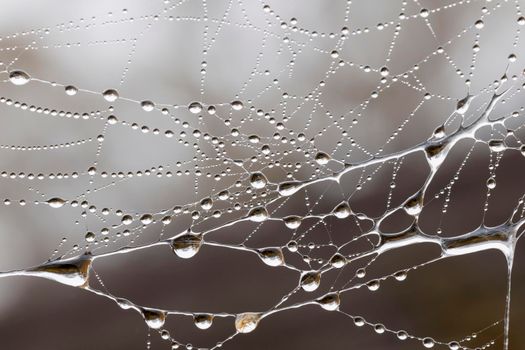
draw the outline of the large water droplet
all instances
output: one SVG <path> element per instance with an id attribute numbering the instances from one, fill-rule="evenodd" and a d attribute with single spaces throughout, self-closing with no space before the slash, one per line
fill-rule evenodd
<path id="1" fill-rule="evenodd" d="M 213 320 L 214 316 L 210 314 L 198 314 L 194 316 L 194 323 L 197 328 L 204 330 L 210 328 L 213 322 Z"/>
<path id="2" fill-rule="evenodd" d="M 12 84 L 17 85 L 23 85 L 27 84 L 30 81 L 31 77 L 25 72 L 20 70 L 16 70 L 9 73 L 9 79 Z"/>
<path id="3" fill-rule="evenodd" d="M 261 318 L 261 314 L 257 313 L 253 313 L 247 312 L 249 313 L 243 313 L 236 316 L 235 322 L 235 326 L 236 330 L 240 333 L 249 333 L 255 330 Z"/>
<path id="4" fill-rule="evenodd" d="M 109 102 L 113 102 L 117 100 L 119 97 L 119 95 L 117 91 L 113 89 L 109 89 L 105 91 L 104 91 L 102 95 L 103 95 L 104 99 Z"/>
<path id="5" fill-rule="evenodd" d="M 199 250 L 201 246 L 202 242 L 202 237 L 199 235 L 190 234 L 186 234 L 176 238 L 172 242 L 172 248 L 176 255 L 180 257 L 185 259 L 193 257 Z"/>
<path id="6" fill-rule="evenodd" d="M 287 228 L 288 227 L 290 229 L 296 229 L 300 226 L 302 222 L 302 218 L 298 216 L 292 215 L 293 216 L 288 216 L 283 219 L 284 222 Z"/>
<path id="7" fill-rule="evenodd" d="M 347 261 L 345 257 L 342 255 L 338 253 L 335 253 L 330 260 L 330 264 L 335 268 L 341 268 L 345 265 Z"/>
<path id="8" fill-rule="evenodd" d="M 243 107 L 244 107 L 242 102 L 240 101 L 235 101 L 231 102 L 231 104 L 232 109 L 233 109 L 238 111 L 243 109 Z"/>
<path id="9" fill-rule="evenodd" d="M 250 221 L 257 222 L 262 222 L 268 219 L 268 213 L 265 207 L 257 207 L 252 209 L 248 212 L 248 217 Z"/>
<path id="10" fill-rule="evenodd" d="M 142 314 L 146 323 L 150 328 L 154 329 L 158 329 L 162 328 L 164 324 L 166 319 L 166 315 L 164 311 L 154 309 L 144 308 L 142 310 Z"/>
<path id="11" fill-rule="evenodd" d="M 89 271 L 91 264 L 91 258 L 87 255 L 81 255 L 81 256 L 69 259 L 50 262 L 34 268 L 25 271 L 20 274 L 24 275 L 35 276 L 44 278 L 58 282 L 67 285 L 75 287 L 84 287 L 88 285 Z"/>
<path id="12" fill-rule="evenodd" d="M 65 200 L 61 198 L 55 197 L 56 198 L 52 198 L 48 200 L 47 199 L 47 203 L 50 207 L 55 208 L 59 208 L 63 206 L 66 202 Z"/>
<path id="13" fill-rule="evenodd" d="M 337 218 L 342 219 L 347 218 L 351 213 L 351 209 L 348 203 L 346 202 L 342 202 L 334 208 L 333 213 Z"/>
<path id="14" fill-rule="evenodd" d="M 490 150 L 494 152 L 501 152 L 505 150 L 506 148 L 506 146 L 503 140 L 490 140 L 488 143 Z"/>
<path id="15" fill-rule="evenodd" d="M 65 87 L 65 93 L 69 96 L 73 96 L 77 94 L 78 93 L 78 89 L 75 86 L 69 85 Z"/>
<path id="16" fill-rule="evenodd" d="M 286 182 L 279 184 L 278 189 L 279 194 L 283 196 L 290 196 L 297 192 L 300 188 L 301 184 L 300 182 Z"/>
<path id="17" fill-rule="evenodd" d="M 422 342 L 425 348 L 430 348 L 434 347 L 435 343 L 435 341 L 431 338 L 427 337 L 425 338 L 424 338 Z"/>
<path id="18" fill-rule="evenodd" d="M 142 109 L 147 112 L 153 111 L 155 106 L 153 102 L 148 100 L 144 101 L 142 101 L 141 104 Z"/>
<path id="19" fill-rule="evenodd" d="M 315 160 L 317 164 L 321 165 L 325 165 L 330 161 L 331 157 L 327 154 L 323 152 L 318 152 L 315 156 Z"/>
<path id="20" fill-rule="evenodd" d="M 277 247 L 273 247 L 271 248 L 266 248 L 259 250 L 259 255 L 262 261 L 266 264 L 273 267 L 278 266 L 280 266 L 284 264 L 284 257 L 281 249 Z"/>
<path id="21" fill-rule="evenodd" d="M 305 273 L 301 276 L 300 283 L 302 289 L 308 292 L 310 292 L 315 290 L 319 287 L 320 283 L 321 275 L 319 272 L 315 271 L 310 271 Z"/>
<path id="22" fill-rule="evenodd" d="M 255 172 L 257 173 L 253 173 L 250 178 L 250 184 L 253 188 L 257 189 L 261 189 L 265 187 L 268 181 L 267 180 L 264 174 L 263 174 L 259 172 Z"/>
<path id="23" fill-rule="evenodd" d="M 201 103 L 199 102 L 193 102 L 189 104 L 188 109 L 192 114 L 197 114 L 201 112 L 203 107 Z"/>
<path id="24" fill-rule="evenodd" d="M 331 311 L 337 310 L 340 304 L 340 298 L 338 293 L 331 293 L 324 296 L 317 300 L 317 302 L 322 308 L 326 310 Z"/>

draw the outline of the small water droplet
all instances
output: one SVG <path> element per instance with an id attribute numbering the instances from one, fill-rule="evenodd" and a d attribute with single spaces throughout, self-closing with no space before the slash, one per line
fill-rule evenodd
<path id="1" fill-rule="evenodd" d="M 302 222 L 302 218 L 298 216 L 292 215 L 293 216 L 288 216 L 283 219 L 284 222 L 287 228 L 288 227 L 290 229 L 296 229 L 300 226 Z"/>
<path id="2" fill-rule="evenodd" d="M 315 160 L 317 164 L 321 165 L 325 165 L 330 161 L 331 157 L 327 154 L 323 152 L 318 152 L 315 156 Z"/>
<path id="3" fill-rule="evenodd" d="M 427 337 L 425 338 L 424 338 L 422 342 L 425 348 L 430 348 L 434 347 L 435 343 L 435 341 L 431 338 Z"/>
<path id="4" fill-rule="evenodd" d="M 336 206 L 333 211 L 334 216 L 335 216 L 340 219 L 343 219 L 349 217 L 352 211 L 348 203 L 348 202 L 345 201 Z"/>
<path id="5" fill-rule="evenodd" d="M 153 102 L 148 100 L 144 101 L 142 101 L 141 104 L 142 109 L 147 112 L 153 111 L 155 106 Z"/>
<path id="6" fill-rule="evenodd" d="M 368 290 L 369 289 L 371 291 L 377 291 L 379 289 L 380 285 L 380 284 L 379 280 L 373 280 L 367 283 Z"/>
<path id="7" fill-rule="evenodd" d="M 95 234 L 92 232 L 87 232 L 85 235 L 85 240 L 90 243 L 95 241 Z"/>
<path id="8" fill-rule="evenodd" d="M 487 184 L 487 188 L 492 189 L 494 189 L 496 186 L 496 180 L 492 177 L 490 177 L 487 181 L 486 186 Z"/>

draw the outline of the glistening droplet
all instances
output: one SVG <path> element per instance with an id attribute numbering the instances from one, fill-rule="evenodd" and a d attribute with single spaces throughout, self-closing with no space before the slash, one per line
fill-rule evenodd
<path id="1" fill-rule="evenodd" d="M 191 234 L 186 234 L 176 238 L 173 240 L 171 245 L 173 250 L 177 256 L 187 259 L 193 257 L 199 250 L 201 246 L 202 242 L 202 236 L 193 234 L 189 233 Z"/>
<path id="2" fill-rule="evenodd" d="M 253 313 L 247 312 L 249 313 L 243 313 L 236 316 L 235 322 L 235 326 L 236 330 L 240 333 L 249 333 L 255 330 L 261 318 L 261 314 L 257 313 Z"/>

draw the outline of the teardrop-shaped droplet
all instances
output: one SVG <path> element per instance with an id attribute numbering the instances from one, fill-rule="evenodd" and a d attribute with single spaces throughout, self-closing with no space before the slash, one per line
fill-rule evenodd
<path id="1" fill-rule="evenodd" d="M 405 270 L 401 270 L 403 271 L 399 271 L 394 274 L 394 278 L 398 281 L 403 281 L 405 280 L 407 276 L 407 271 Z"/>
<path id="2" fill-rule="evenodd" d="M 176 255 L 180 257 L 185 259 L 190 258 L 197 254 L 201 246 L 202 242 L 202 237 L 199 235 L 189 234 L 185 234 L 174 239 L 171 244 L 172 248 Z"/>
<path id="3" fill-rule="evenodd" d="M 153 216 L 150 214 L 145 214 L 141 216 L 140 220 L 143 225 L 147 225 L 152 223 L 153 221 Z"/>
<path id="4" fill-rule="evenodd" d="M 496 186 L 496 180 L 492 177 L 490 177 L 487 181 L 486 186 L 487 184 L 487 188 L 492 189 L 494 189 Z"/>
<path id="5" fill-rule="evenodd" d="M 262 222 L 268 219 L 268 213 L 265 207 L 257 207 L 252 209 L 248 212 L 248 217 L 250 221 L 257 222 Z"/>
<path id="6" fill-rule="evenodd" d="M 419 215 L 423 208 L 421 195 L 419 193 L 414 196 L 406 201 L 403 208 L 404 208 L 405 212 L 410 215 L 413 216 Z"/>
<path id="7" fill-rule="evenodd" d="M 283 218 L 283 220 L 287 228 L 292 229 L 296 229 L 300 226 L 302 222 L 302 218 L 294 215 Z"/>
<path id="8" fill-rule="evenodd" d="M 26 72 L 19 70 L 14 70 L 16 71 L 11 71 L 9 74 L 9 80 L 12 84 L 17 85 L 24 85 L 28 83 L 31 79 L 31 77 Z"/>
<path id="9" fill-rule="evenodd" d="M 189 104 L 188 109 L 192 114 L 197 114 L 201 112 L 203 108 L 202 104 L 199 102 L 193 102 Z"/>
<path id="10" fill-rule="evenodd" d="M 346 201 L 339 204 L 335 207 L 333 211 L 333 215 L 340 219 L 343 219 L 348 217 L 351 213 L 352 212 L 348 202 L 347 203 Z"/>
<path id="11" fill-rule="evenodd" d="M 257 173 L 253 173 L 250 178 L 250 185 L 255 189 L 261 189 L 265 187 L 267 185 L 268 181 L 264 174 L 263 174 L 259 172 L 255 172 Z"/>
<path id="12" fill-rule="evenodd" d="M 471 95 L 467 95 L 466 97 L 458 101 L 456 108 L 456 113 L 460 114 L 462 115 L 466 113 L 468 109 L 473 98 L 473 96 Z"/>
<path id="13" fill-rule="evenodd" d="M 284 264 L 284 257 L 281 248 L 276 247 L 272 247 L 270 248 L 266 248 L 259 250 L 259 256 L 264 263 L 270 266 L 280 266 Z"/>
<path id="14" fill-rule="evenodd" d="M 247 312 L 249 313 L 243 313 L 236 316 L 235 322 L 235 326 L 236 330 L 240 333 L 249 333 L 255 330 L 261 318 L 261 313 L 253 313 Z"/>
<path id="15" fill-rule="evenodd" d="M 300 188 L 301 184 L 300 182 L 286 182 L 279 184 L 278 189 L 279 194 L 283 196 L 290 196 L 297 192 Z"/>
<path id="16" fill-rule="evenodd" d="M 320 283 L 321 275 L 319 272 L 315 271 L 311 271 L 304 273 L 301 277 L 300 284 L 302 289 L 308 292 L 311 292 L 315 290 L 319 287 Z"/>
<path id="17" fill-rule="evenodd" d="M 89 255 L 82 255 L 74 258 L 49 262 L 34 268 L 23 271 L 21 274 L 26 275 L 40 277 L 55 281 L 67 285 L 75 287 L 85 287 L 88 285 L 89 277 L 89 271 L 92 261 Z"/>
<path id="18" fill-rule="evenodd" d="M 435 129 L 433 133 L 433 137 L 436 139 L 440 139 L 444 137 L 446 135 L 445 132 L 445 128 L 443 124 Z"/>
<path id="19" fill-rule="evenodd" d="M 162 328 L 164 324 L 166 319 L 166 315 L 164 311 L 154 309 L 144 308 L 142 310 L 142 314 L 146 323 L 150 328 L 154 329 L 158 329 Z"/>
<path id="20" fill-rule="evenodd" d="M 338 309 L 340 304 L 340 298 L 338 293 L 331 293 L 324 296 L 317 300 L 317 303 L 324 309 L 328 311 L 333 311 Z"/>
<path id="21" fill-rule="evenodd" d="M 61 198 L 55 197 L 56 198 L 52 198 L 48 200 L 47 199 L 47 203 L 50 207 L 55 208 L 59 208 L 63 206 L 66 202 L 65 200 Z"/>
<path id="22" fill-rule="evenodd" d="M 119 95 L 117 91 L 113 89 L 109 89 L 105 91 L 102 93 L 104 99 L 109 102 L 113 102 L 116 101 L 119 97 Z"/>
<path id="23" fill-rule="evenodd" d="M 197 328 L 204 330 L 210 328 L 213 322 L 214 316 L 210 314 L 198 314 L 194 316 L 194 323 Z"/>

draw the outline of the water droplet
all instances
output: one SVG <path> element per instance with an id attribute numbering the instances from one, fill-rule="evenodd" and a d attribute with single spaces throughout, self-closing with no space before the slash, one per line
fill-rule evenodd
<path id="1" fill-rule="evenodd" d="M 281 249 L 276 247 L 275 248 L 271 247 L 273 248 L 267 248 L 259 250 L 259 256 L 264 263 L 268 265 L 273 267 L 280 266 L 284 264 L 284 257 Z"/>
<path id="2" fill-rule="evenodd" d="M 399 271 L 394 274 L 394 278 L 398 281 L 404 281 L 406 279 L 407 275 L 407 271 L 403 270 L 401 271 Z"/>
<path id="3" fill-rule="evenodd" d="M 9 79 L 12 84 L 17 85 L 24 85 L 28 83 L 31 79 L 31 77 L 25 72 L 20 70 L 16 70 L 9 73 Z"/>
<path id="4" fill-rule="evenodd" d="M 176 255 L 180 257 L 185 259 L 193 257 L 199 250 L 201 246 L 202 242 L 202 237 L 199 235 L 190 234 L 186 234 L 176 238 L 172 242 L 172 248 Z"/>
<path id="5" fill-rule="evenodd" d="M 382 67 L 380 70 L 380 72 L 381 76 L 385 77 L 389 75 L 389 73 L 390 73 L 388 68 L 386 67 Z"/>
<path id="6" fill-rule="evenodd" d="M 85 240 L 90 243 L 95 241 L 95 234 L 92 232 L 87 232 L 85 235 Z"/>
<path id="7" fill-rule="evenodd" d="M 310 271 L 302 274 L 300 281 L 300 284 L 302 289 L 308 292 L 311 292 L 315 290 L 319 287 L 320 283 L 321 275 L 319 272 L 315 271 Z"/>
<path id="8" fill-rule="evenodd" d="M 119 306 L 120 307 L 125 310 L 126 310 L 130 309 L 134 307 L 134 304 L 130 301 L 124 298 L 118 298 L 115 300 Z"/>
<path id="9" fill-rule="evenodd" d="M 342 255 L 338 253 L 334 254 L 336 255 L 333 255 L 330 261 L 331 266 L 335 268 L 342 268 L 346 263 L 347 262 L 345 257 Z"/>
<path id="10" fill-rule="evenodd" d="M 154 309 L 144 308 L 142 310 L 142 314 L 146 323 L 150 328 L 154 329 L 158 329 L 162 328 L 164 324 L 166 319 L 166 315 L 163 311 Z"/>
<path id="11" fill-rule="evenodd" d="M 119 95 L 117 91 L 113 89 L 109 89 L 105 91 L 104 91 L 102 95 L 103 95 L 104 99 L 109 102 L 113 102 L 117 100 L 119 97 Z"/>
<path id="12" fill-rule="evenodd" d="M 331 293 L 324 296 L 317 300 L 317 303 L 324 309 L 328 311 L 332 311 L 337 310 L 340 304 L 340 298 L 338 293 Z"/>
<path id="13" fill-rule="evenodd" d="M 482 29 L 484 26 L 484 22 L 481 20 L 477 20 L 475 23 L 475 27 L 478 29 Z"/>
<path id="14" fill-rule="evenodd" d="M 371 291 L 377 291 L 379 289 L 380 285 L 380 284 L 379 280 L 373 280 L 367 283 L 368 290 L 369 289 Z"/>
<path id="15" fill-rule="evenodd" d="M 89 271 L 91 264 L 91 258 L 87 255 L 81 255 L 81 256 L 69 259 L 61 260 L 47 263 L 37 267 L 25 271 L 20 274 L 24 275 L 35 276 L 44 278 L 58 282 L 67 285 L 75 287 L 85 287 L 88 285 L 89 275 Z"/>
<path id="16" fill-rule="evenodd" d="M 210 210 L 213 206 L 213 202 L 211 198 L 205 198 L 201 200 L 200 205 L 202 209 L 206 210 Z"/>
<path id="17" fill-rule="evenodd" d="M 142 109 L 147 112 L 153 111 L 155 106 L 153 102 L 148 100 L 144 101 L 142 101 L 141 104 Z"/>
<path id="18" fill-rule="evenodd" d="M 297 192 L 300 188 L 301 183 L 299 182 L 286 182 L 279 184 L 278 189 L 279 194 L 283 196 L 290 196 Z"/>
<path id="19" fill-rule="evenodd" d="M 492 189 L 494 189 L 496 186 L 496 180 L 492 177 L 490 177 L 487 181 L 486 186 L 487 184 L 487 188 Z"/>
<path id="20" fill-rule="evenodd" d="M 402 340 L 406 340 L 408 338 L 408 334 L 404 331 L 401 330 L 396 333 L 398 339 Z"/>
<path id="21" fill-rule="evenodd" d="M 77 94 L 78 93 L 78 89 L 75 86 L 69 85 L 65 87 L 65 93 L 69 96 L 73 96 Z"/>
<path id="22" fill-rule="evenodd" d="M 315 160 L 317 164 L 321 165 L 325 165 L 330 161 L 331 157 L 327 154 L 323 152 L 318 152 L 315 156 Z"/>
<path id="23" fill-rule="evenodd" d="M 48 200 L 47 199 L 47 203 L 50 207 L 55 208 L 59 208 L 63 206 L 66 202 L 66 201 L 61 198 L 55 197 L 56 198 L 52 198 Z"/>
<path id="24" fill-rule="evenodd" d="M 242 102 L 240 101 L 235 101 L 231 102 L 231 104 L 232 109 L 233 109 L 237 111 L 244 109 L 242 108 L 244 107 Z"/>
<path id="25" fill-rule="evenodd" d="M 440 139 L 444 137 L 445 135 L 445 128 L 443 124 L 435 129 L 433 133 L 433 137 L 436 139 Z"/>
<path id="26" fill-rule="evenodd" d="M 450 350 L 459 350 L 460 348 L 460 346 L 458 342 L 454 341 L 453 341 L 449 343 L 448 346 Z"/>
<path id="27" fill-rule="evenodd" d="M 283 219 L 284 222 L 287 228 L 288 227 L 290 229 L 296 229 L 300 226 L 302 222 L 302 218 L 301 217 L 292 215 L 293 216 L 288 216 Z"/>
<path id="28" fill-rule="evenodd" d="M 292 240 L 293 241 L 288 242 L 287 247 L 290 252 L 297 252 L 298 248 L 298 243 L 296 241 Z"/>
<path id="29" fill-rule="evenodd" d="M 133 221 L 133 217 L 130 215 L 124 215 L 121 220 L 122 224 L 126 225 L 130 225 Z"/>
<path id="30" fill-rule="evenodd" d="M 261 314 L 257 313 L 253 313 L 247 312 L 249 313 L 243 313 L 236 316 L 235 322 L 235 326 L 236 330 L 240 333 L 249 333 L 255 330 L 261 318 Z"/>
<path id="31" fill-rule="evenodd" d="M 423 208 L 422 201 L 422 197 L 421 199 L 420 193 L 419 193 L 414 196 L 406 201 L 403 207 L 407 214 L 412 215 L 410 216 L 415 216 L 419 215 Z"/>
<path id="32" fill-rule="evenodd" d="M 153 216 L 150 214 L 144 214 L 140 219 L 140 220 L 143 225 L 147 225 L 152 223 L 153 221 Z"/>
<path id="33" fill-rule="evenodd" d="M 252 209 L 248 212 L 248 217 L 250 221 L 257 222 L 262 222 L 268 219 L 268 213 L 265 207 L 257 207 Z"/>
<path id="34" fill-rule="evenodd" d="M 210 314 L 198 314 L 194 316 L 194 323 L 197 328 L 204 330 L 210 328 L 213 322 L 214 316 Z"/>
<path id="35" fill-rule="evenodd" d="M 361 327 L 365 325 L 365 320 L 361 317 L 355 317 L 353 320 L 355 325 L 358 327 Z"/>
<path id="36" fill-rule="evenodd" d="M 460 114 L 462 115 L 466 113 L 468 109 L 473 98 L 473 96 L 471 95 L 467 95 L 466 97 L 458 101 L 456 108 L 456 113 Z"/>
<path id="37" fill-rule="evenodd" d="M 435 341 L 431 338 L 427 337 L 425 338 L 424 338 L 422 342 L 425 348 L 430 348 L 434 347 L 435 343 Z"/>
<path id="38" fill-rule="evenodd" d="M 356 277 L 360 278 L 364 278 L 366 275 L 366 270 L 363 268 L 358 268 L 360 269 L 356 270 Z"/>
<path id="39" fill-rule="evenodd" d="M 421 9 L 420 14 L 421 17 L 423 18 L 427 18 L 429 14 L 429 11 L 426 9 Z"/>
<path id="40" fill-rule="evenodd" d="M 350 207 L 348 203 L 345 201 L 336 206 L 333 211 L 334 216 L 335 216 L 340 219 L 343 219 L 348 217 L 351 213 L 352 212 Z"/>
<path id="41" fill-rule="evenodd" d="M 501 152 L 505 150 L 506 148 L 506 146 L 503 140 L 490 140 L 488 143 L 489 147 L 492 152 Z"/>
<path id="42" fill-rule="evenodd" d="M 268 181 L 265 176 L 264 174 L 257 172 L 255 173 L 253 173 L 250 178 L 250 184 L 253 188 L 257 189 L 261 189 L 265 187 L 266 186 Z"/>
<path id="43" fill-rule="evenodd" d="M 374 324 L 374 329 L 376 333 L 381 334 L 383 334 L 385 331 L 385 326 L 382 324 L 376 324 L 375 326 Z"/>
<path id="44" fill-rule="evenodd" d="M 525 25 L 525 17 L 521 16 L 522 17 L 519 17 L 517 21 L 519 25 Z"/>
<path id="45" fill-rule="evenodd" d="M 202 104 L 199 102 L 193 102 L 189 104 L 188 109 L 192 114 L 197 114 L 201 112 L 203 108 Z"/>

